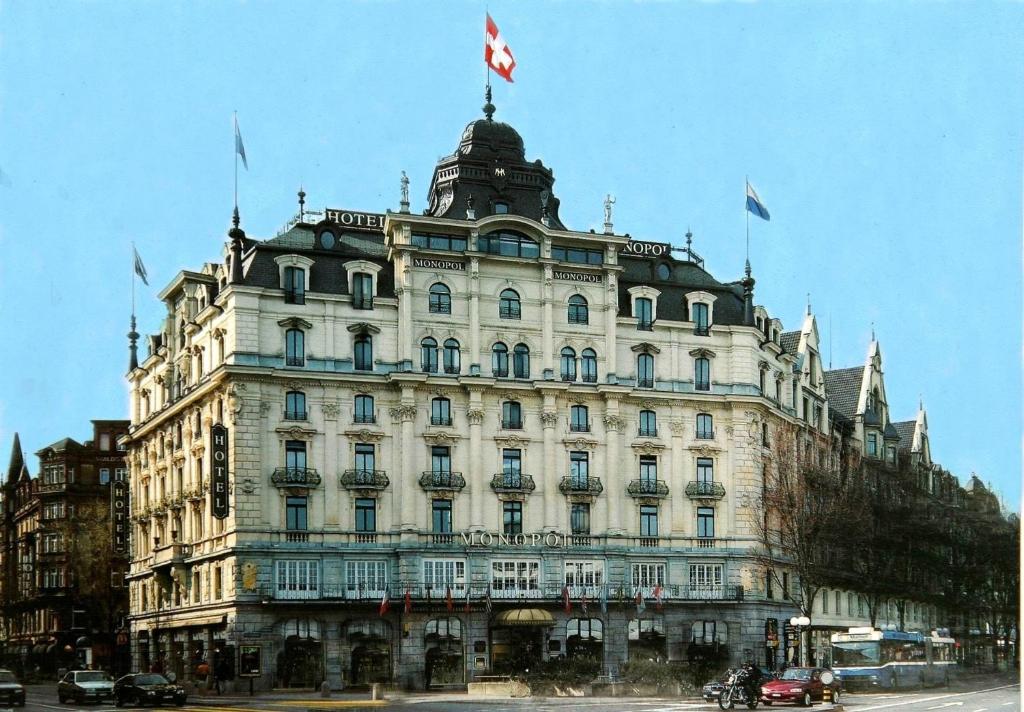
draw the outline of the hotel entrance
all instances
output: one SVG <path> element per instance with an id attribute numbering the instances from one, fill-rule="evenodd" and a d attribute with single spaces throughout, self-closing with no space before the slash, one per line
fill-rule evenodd
<path id="1" fill-rule="evenodd" d="M 502 611 L 496 615 L 491 626 L 491 644 L 492 656 L 491 665 L 493 672 L 504 674 L 521 673 L 536 667 L 543 659 L 547 631 L 554 625 L 554 620 L 550 613 L 542 609 L 527 608 Z"/>
<path id="2" fill-rule="evenodd" d="M 427 689 L 465 685 L 465 670 L 463 650 L 462 624 L 458 618 L 451 617 L 431 620 L 425 625 L 424 644 L 426 651 L 426 661 L 425 676 Z"/>

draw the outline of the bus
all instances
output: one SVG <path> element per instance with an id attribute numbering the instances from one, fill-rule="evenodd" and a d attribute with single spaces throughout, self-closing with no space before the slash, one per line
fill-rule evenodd
<path id="1" fill-rule="evenodd" d="M 865 628 L 851 628 L 845 633 L 832 634 L 832 668 L 846 689 L 880 689 L 917 688 L 929 685 L 948 685 L 956 670 L 954 640 L 937 632 L 927 636 L 919 632 L 906 632 Z"/>

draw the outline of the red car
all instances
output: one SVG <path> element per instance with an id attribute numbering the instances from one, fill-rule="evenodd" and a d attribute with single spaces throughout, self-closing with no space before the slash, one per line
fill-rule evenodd
<path id="1" fill-rule="evenodd" d="M 775 702 L 797 703 L 809 707 L 813 701 L 823 701 L 825 689 L 830 689 L 832 702 L 839 702 L 839 685 L 832 671 L 827 668 L 809 668 L 794 667 L 786 669 L 778 679 L 767 681 L 761 685 L 760 701 L 768 707 Z"/>

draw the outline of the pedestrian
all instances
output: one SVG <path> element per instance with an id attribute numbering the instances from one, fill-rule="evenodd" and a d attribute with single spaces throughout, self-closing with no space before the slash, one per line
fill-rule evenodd
<path id="1" fill-rule="evenodd" d="M 213 684 L 213 687 L 217 695 L 221 695 L 221 664 L 216 664 L 211 668 Z"/>

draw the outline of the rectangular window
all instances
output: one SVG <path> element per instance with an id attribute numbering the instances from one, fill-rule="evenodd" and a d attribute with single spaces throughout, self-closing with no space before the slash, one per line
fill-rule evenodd
<path id="1" fill-rule="evenodd" d="M 450 426 L 452 423 L 450 405 L 450 400 L 446 398 L 434 398 L 431 403 L 431 425 Z"/>
<path id="2" fill-rule="evenodd" d="M 540 563 L 536 561 L 512 560 L 496 560 L 491 562 L 491 579 L 490 584 L 493 596 L 497 598 L 517 598 L 522 596 L 531 597 L 539 596 Z"/>
<path id="3" fill-rule="evenodd" d="M 356 309 L 362 309 L 366 310 L 373 309 L 373 296 L 372 275 L 364 273 L 354 273 L 352 276 L 353 288 L 353 307 Z"/>
<path id="4" fill-rule="evenodd" d="M 216 601 L 222 599 L 223 595 L 223 588 L 222 569 L 220 565 L 212 567 L 212 571 L 211 576 L 213 584 L 213 597 Z"/>
<path id="5" fill-rule="evenodd" d="M 782 577 L 782 595 L 784 600 L 789 600 L 790 596 L 790 591 L 789 572 L 783 572 Z"/>
<path id="6" fill-rule="evenodd" d="M 307 497 L 303 496 L 290 496 L 286 498 L 286 528 L 290 531 L 305 531 L 307 528 Z"/>
<path id="7" fill-rule="evenodd" d="M 348 560 L 346 564 L 346 598 L 358 598 L 364 596 L 368 598 L 377 599 L 381 598 L 388 582 L 388 565 L 386 561 L 374 561 Z"/>
<path id="8" fill-rule="evenodd" d="M 700 538 L 714 538 L 715 534 L 714 519 L 714 509 L 709 507 L 698 507 L 697 512 L 697 536 Z"/>
<path id="9" fill-rule="evenodd" d="M 413 233 L 411 242 L 414 246 L 433 250 L 456 251 L 465 251 L 467 248 L 467 238 L 448 235 L 417 233 Z"/>
<path id="10" fill-rule="evenodd" d="M 693 622 L 692 629 L 692 641 L 699 645 L 710 645 L 715 643 L 724 644 L 728 642 L 727 631 L 727 624 L 712 620 L 699 620 Z"/>
<path id="11" fill-rule="evenodd" d="M 306 443 L 303 441 L 290 440 L 285 442 L 286 468 L 290 471 L 297 471 L 288 473 L 290 477 L 297 477 L 301 482 L 307 468 L 306 449 Z"/>
<path id="12" fill-rule="evenodd" d="M 376 500 L 372 498 L 357 498 L 355 501 L 355 527 L 357 532 L 376 532 Z"/>
<path id="13" fill-rule="evenodd" d="M 451 588 L 453 595 L 463 592 L 466 584 L 465 561 L 461 560 L 423 560 L 423 577 L 424 585 L 432 597 L 437 598 L 445 596 L 447 589 Z"/>
<path id="14" fill-rule="evenodd" d="M 99 485 L 105 485 L 109 484 L 110 480 L 110 468 L 99 468 Z"/>
<path id="15" fill-rule="evenodd" d="M 432 502 L 432 532 L 436 534 L 448 534 L 452 532 L 452 501 L 448 499 L 434 499 Z"/>
<path id="16" fill-rule="evenodd" d="M 362 481 L 367 481 L 372 482 L 373 474 L 375 470 L 375 445 L 366 443 L 358 443 L 355 445 L 354 462 L 354 468 L 357 472 L 357 478 L 363 478 Z"/>
<path id="17" fill-rule="evenodd" d="M 570 518 L 571 522 L 571 531 L 573 535 L 588 535 L 591 533 L 590 514 L 590 503 L 573 503 L 571 506 Z"/>
<path id="18" fill-rule="evenodd" d="M 707 335 L 709 332 L 709 320 L 708 305 L 701 303 L 695 303 L 693 306 L 693 321 L 695 324 L 694 333 L 697 335 Z"/>
<path id="19" fill-rule="evenodd" d="M 826 590 L 822 592 L 822 613 L 827 615 L 829 612 L 829 598 L 828 591 Z"/>
<path id="20" fill-rule="evenodd" d="M 516 401 L 505 401 L 502 405 L 502 429 L 522 429 L 522 411 L 521 404 Z"/>
<path id="21" fill-rule="evenodd" d="M 551 258 L 563 262 L 568 262 L 580 264 L 601 265 L 603 262 L 603 254 L 601 250 L 577 248 L 569 248 L 557 246 L 551 246 Z"/>
<path id="22" fill-rule="evenodd" d="M 601 560 L 582 560 L 578 561 L 566 561 L 564 565 L 564 585 L 569 587 L 572 598 L 580 597 L 585 591 L 589 595 L 599 595 L 599 591 L 592 589 L 599 589 L 605 583 L 605 562 Z"/>
<path id="23" fill-rule="evenodd" d="M 652 300 L 648 298 L 637 298 L 634 303 L 635 305 L 635 316 L 637 319 L 637 330 L 652 330 L 653 326 Z"/>
<path id="24" fill-rule="evenodd" d="M 766 574 L 766 598 L 770 600 L 774 599 L 774 574 L 770 569 Z"/>
<path id="25" fill-rule="evenodd" d="M 649 456 L 640 456 L 640 478 L 641 482 L 649 485 L 656 482 L 658 477 L 657 466 L 657 457 Z"/>
<path id="26" fill-rule="evenodd" d="M 689 585 L 691 594 L 699 598 L 717 599 L 723 597 L 724 569 L 723 564 L 690 564 L 689 569 Z"/>
<path id="27" fill-rule="evenodd" d="M 842 603 L 841 595 L 839 591 L 834 591 L 834 609 L 837 616 L 842 614 L 841 607 L 841 601 Z"/>
<path id="28" fill-rule="evenodd" d="M 521 472 L 521 450 L 506 448 L 502 450 L 502 473 L 505 475 L 512 475 L 517 477 Z"/>
<path id="29" fill-rule="evenodd" d="M 640 505 L 640 537 L 655 538 L 658 536 L 658 507 L 655 505 Z"/>
<path id="30" fill-rule="evenodd" d="M 867 437 L 867 454 L 871 457 L 878 457 L 878 439 L 876 433 L 869 433 Z"/>
<path id="31" fill-rule="evenodd" d="M 304 304 L 305 284 L 305 269 L 289 266 L 284 268 L 284 297 L 285 303 L 300 304 Z"/>
<path id="32" fill-rule="evenodd" d="M 697 458 L 697 481 L 701 483 L 710 483 L 714 481 L 714 462 L 712 458 Z"/>
<path id="33" fill-rule="evenodd" d="M 858 595 L 857 597 L 857 611 L 858 617 L 864 617 L 864 602 L 862 597 Z"/>
<path id="34" fill-rule="evenodd" d="M 507 501 L 503 503 L 503 532 L 507 535 L 522 534 L 522 525 L 523 511 L 522 502 L 516 501 Z"/>
<path id="35" fill-rule="evenodd" d="M 573 487 L 585 489 L 588 487 L 589 471 L 589 453 L 584 451 L 570 451 L 570 476 Z"/>
<path id="36" fill-rule="evenodd" d="M 451 468 L 450 448 L 447 446 L 431 446 L 431 471 L 434 473 L 443 473 L 450 474 Z"/>
<path id="37" fill-rule="evenodd" d="M 319 561 L 299 560 L 276 561 L 276 598 L 295 599 L 318 598 L 320 577 Z M 213 568 L 215 598 L 220 598 L 220 567 Z"/>
<path id="38" fill-rule="evenodd" d="M 354 423 L 375 423 L 374 400 L 372 396 L 362 395 L 356 395 L 354 402 Z"/>
<path id="39" fill-rule="evenodd" d="M 657 586 L 664 586 L 666 582 L 665 571 L 665 564 L 659 563 L 633 563 L 631 566 L 631 581 L 633 590 L 642 589 L 645 596 L 650 594 L 651 590 Z"/>

